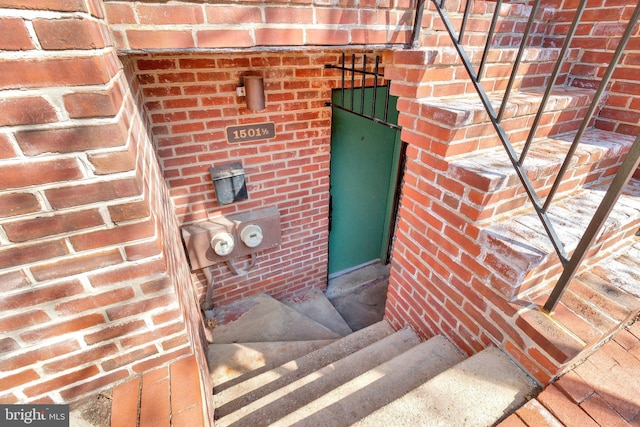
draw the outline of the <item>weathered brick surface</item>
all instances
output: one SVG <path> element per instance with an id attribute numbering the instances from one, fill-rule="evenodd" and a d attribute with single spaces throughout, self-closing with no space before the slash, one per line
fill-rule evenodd
<path id="1" fill-rule="evenodd" d="M 45 0 L 38 2 L 38 4 L 25 0 L 2 0 L 0 3 L 0 7 L 6 8 L 25 9 L 43 10 L 50 11 L 81 12 L 85 12 L 87 11 L 84 0 Z"/>
<path id="2" fill-rule="evenodd" d="M 92 92 L 75 92 L 67 94 L 63 97 L 66 109 L 71 117 L 77 118 L 96 117 L 111 117 L 116 115 L 120 108 L 122 100 L 122 95 L 118 87 L 108 91 Z"/>
<path id="3" fill-rule="evenodd" d="M 624 309 L 622 313 L 608 302 L 594 298 L 593 311 L 601 314 L 609 311 L 620 320 L 604 326 L 597 316 L 562 306 L 556 319 L 562 325 L 557 330 L 538 323 L 535 328 L 521 317 L 532 309 L 509 304 L 501 293 L 513 291 L 512 287 L 537 262 L 535 253 L 515 253 L 515 247 L 530 243 L 535 246 L 540 238 L 529 232 L 530 238 L 508 243 L 509 233 L 492 256 L 483 256 L 490 242 L 478 238 L 486 224 L 499 222 L 500 217 L 514 216 L 528 208 L 520 186 L 511 174 L 511 166 L 503 152 L 501 159 L 488 157 L 486 149 L 499 143 L 482 107 L 476 109 L 474 90 L 454 54 L 444 49 L 429 49 L 451 43 L 437 19 L 431 28 L 423 31 L 422 43 L 426 49 L 385 53 L 385 73 L 392 81 L 392 93 L 402 97 L 398 104 L 403 140 L 409 144 L 401 204 L 392 258 L 392 270 L 386 313 L 395 325 L 411 324 L 425 337 L 444 332 L 466 352 L 475 352 L 489 341 L 504 348 L 524 367 L 542 382 L 547 382 L 561 371 L 572 355 L 578 354 L 605 334 L 610 333 L 636 309 Z M 555 34 L 546 24 L 536 28 L 521 68 L 522 76 L 516 79 L 516 87 L 525 88 L 523 98 L 514 97 L 515 105 L 505 109 L 505 126 L 512 141 L 523 141 L 532 122 L 522 117 L 535 112 L 530 88 L 546 83 L 562 37 L 573 12 L 563 10 L 559 3 L 554 18 Z M 594 73 L 593 81 L 603 74 L 601 49 L 612 49 L 612 38 L 620 34 L 619 25 L 595 25 L 599 11 L 603 12 L 601 20 L 618 20 L 623 6 L 614 11 L 592 4 L 584 17 L 592 26 L 584 26 L 561 71 L 561 82 L 581 88 L 582 73 Z M 573 192 L 583 184 L 596 182 L 615 169 L 613 164 L 621 160 L 618 142 L 622 137 L 611 134 L 605 138 L 588 138 L 585 153 L 576 152 L 576 165 L 583 165 L 567 175 L 567 184 L 560 187 L 560 196 Z M 621 129 L 602 125 L 603 121 L 638 123 L 633 112 L 621 113 L 640 92 L 632 72 L 619 72 L 612 86 L 622 85 L 625 96 L 604 97 L 602 113 L 595 122 L 600 129 L 626 133 Z M 581 92 L 577 98 L 558 99 L 548 110 L 559 109 L 541 121 L 540 133 L 545 135 L 575 129 L 583 117 L 589 92 Z M 527 174 L 544 197 L 559 168 L 549 161 L 563 143 L 552 142 L 550 147 L 526 160 Z M 510 71 L 505 65 L 515 57 L 512 49 L 496 49 L 489 54 L 482 85 L 489 91 L 503 88 Z M 539 285 L 559 272 L 557 260 L 553 256 L 531 273 L 530 286 Z M 473 47 L 467 52 L 475 63 L 479 63 L 479 40 L 473 39 L 485 29 L 483 18 L 471 24 L 467 43 Z M 581 68 L 579 61 L 597 63 L 598 70 Z M 458 105 L 444 103 L 442 96 L 458 96 Z M 495 44 L 508 43 L 508 32 L 493 39 Z M 569 309 L 579 313 L 578 318 L 567 315 Z M 490 165 L 485 173 L 479 172 L 485 162 Z M 599 150 L 607 146 L 611 140 L 610 152 Z"/>
<path id="4" fill-rule="evenodd" d="M 24 161 L 20 163 L 6 164 L 0 171 L 0 190 L 16 189 L 29 186 L 43 184 L 76 180 L 82 178 L 82 172 L 79 164 L 76 159 L 52 159 L 50 160 L 40 160 Z M 38 171 L 38 173 L 33 173 L 33 171 Z"/>
<path id="5" fill-rule="evenodd" d="M 110 80 L 109 68 L 105 68 L 104 62 L 106 58 L 99 56 L 89 57 L 65 57 L 30 60 L 24 59 L 0 59 L 0 89 L 41 88 L 45 87 L 105 84 Z"/>
<path id="6" fill-rule="evenodd" d="M 0 25 L 3 29 L 4 35 L 0 43 L 0 49 L 5 50 L 27 50 L 33 48 L 34 46 L 27 29 L 23 20 L 19 18 L 10 18 L 9 17 L 0 19 Z"/>
<path id="7" fill-rule="evenodd" d="M 430 4 L 423 20 L 422 49 L 389 51 L 409 41 L 415 1 L 321 2 L 178 2 L 164 3 L 82 0 L 0 0 L 0 9 L 11 11 L 0 19 L 8 34 L 0 41 L 0 181 L 0 277 L 3 293 L 0 325 L 9 330 L 0 359 L 0 374 L 12 382 L 0 391 L 0 402 L 72 400 L 127 377 L 129 373 L 151 369 L 194 351 L 201 366 L 205 366 L 197 303 L 204 291 L 201 274 L 191 280 L 177 228 L 213 215 L 277 206 L 282 216 L 283 246 L 261 254 L 255 267 L 246 277 L 235 277 L 223 264 L 214 268 L 217 302 L 221 304 L 258 291 L 280 296 L 324 285 L 326 278 L 330 110 L 324 106 L 340 76 L 322 65 L 338 62 L 338 48 L 299 51 L 302 47 L 371 44 L 387 46 L 383 61 L 401 112 L 402 139 L 409 144 L 401 210 L 395 238 L 387 315 L 396 327 L 412 324 L 424 338 L 443 331 L 469 354 L 491 343 L 502 346 L 538 378 L 547 382 L 554 374 L 553 350 L 541 348 L 517 326 L 518 307 L 508 304 L 497 291 L 511 285 L 494 273 L 501 260 L 485 266 L 479 259 L 479 224 L 522 204 L 517 191 L 485 192 L 496 183 L 480 174 L 452 175 L 449 159 L 498 144 L 480 114 L 446 114 L 425 104 L 422 98 L 472 94 L 472 88 L 452 49 L 437 49 L 451 44 Z M 630 8 L 609 0 L 602 5 L 591 5 L 560 79 L 582 89 L 594 87 L 622 29 L 618 18 L 630 16 Z M 545 83 L 571 16 L 559 2 L 552 3 L 535 29 L 516 87 L 529 88 Z M 602 129 L 633 134 L 638 121 L 637 55 L 633 51 L 624 58 L 595 124 Z M 483 85 L 490 90 L 504 89 L 527 7 L 510 2 L 501 9 L 503 21 L 493 43 L 503 48 L 490 54 Z M 218 207 L 207 167 L 233 160 L 244 162 L 250 199 L 227 207 Z M 274 121 L 277 134 L 275 140 L 228 145 L 223 131 L 227 125 Z M 267 108 L 261 113 L 249 112 L 234 90 L 249 72 L 265 76 Z M 564 130 L 580 121 L 581 113 L 570 102 L 544 118 L 541 133 Z M 470 18 L 466 40 L 475 47 L 483 46 L 490 15 Z M 179 53 L 129 56 L 121 65 L 112 44 L 126 55 L 142 49 L 190 50 Z M 521 136 L 531 122 L 507 110 L 511 136 Z M 581 338 L 591 336 L 587 322 L 599 323 L 596 318 L 573 322 Z M 474 2 L 474 12 L 492 11 L 492 2 Z M 215 49 L 255 47 L 245 53 L 215 53 Z M 616 164 L 601 158 L 594 168 L 605 168 L 609 175 Z M 272 52 L 264 46 L 294 46 L 298 51 Z M 54 343 L 57 334 L 72 337 L 63 349 Z M 101 362 L 89 360 L 92 349 L 105 357 Z M 49 326 L 42 343 L 35 337 Z M 477 63 L 481 51 L 475 48 L 471 56 Z M 53 374 L 41 379 L 43 365 Z M 171 335 L 153 334 L 148 325 Z M 549 186 L 538 174 L 536 185 Z M 114 353 L 126 341 L 127 351 Z M 112 33 L 108 35 L 103 6 Z M 199 55 L 192 49 L 213 49 Z M 200 372 L 206 390 L 209 379 Z"/>
<path id="8" fill-rule="evenodd" d="M 42 216 L 34 219 L 12 222 L 4 224 L 4 229 L 10 241 L 15 242 L 22 242 L 29 241 L 52 235 L 67 233 L 86 228 L 96 227 L 104 224 L 103 219 L 98 210 L 93 210 L 79 211 L 66 214 L 57 215 L 46 217 Z"/>
<path id="9" fill-rule="evenodd" d="M 66 153 L 77 151 L 84 151 L 93 149 L 111 147 L 124 145 L 125 140 L 124 133 L 126 130 L 119 124 L 110 124 L 108 125 L 100 125 L 77 127 L 62 129 L 55 129 L 31 130 L 21 131 L 16 133 L 16 138 L 20 146 L 25 154 L 33 156 L 47 152 Z"/>
<path id="10" fill-rule="evenodd" d="M 200 353 L 199 360 L 204 363 L 202 341 L 195 327 L 184 323 L 178 299 L 182 298 L 184 312 L 190 309 L 190 321 L 197 320 L 188 304 L 196 304 L 180 241 L 174 236 L 176 227 L 152 146 L 136 104 L 136 85 L 127 81 L 110 39 L 100 0 L 47 0 L 40 2 L 5 0 L 0 3 L 0 22 L 7 33 L 0 45 L 0 81 L 0 287 L 2 291 L 0 321 L 2 333 L 0 367 L 2 401 L 9 403 L 28 402 L 59 403 L 73 401 L 127 378 L 134 368 L 158 366 L 177 354 Z M 130 354 L 106 370 L 102 361 L 118 358 L 123 339 L 127 339 Z M 138 268 L 139 274 L 129 274 L 138 267 L 159 261 L 153 269 Z M 165 333 L 153 335 L 150 326 Z M 183 287 L 180 293 L 192 297 L 179 297 L 176 288 Z M 158 313 L 172 313 L 159 319 Z M 116 321 L 109 314 L 119 313 Z"/>
<path id="11" fill-rule="evenodd" d="M 52 20 L 44 19 L 35 19 L 33 23 L 36 34 L 43 49 L 50 50 L 81 49 L 95 49 L 105 47 L 108 38 L 106 26 L 102 23 L 81 19 L 56 19 Z"/>
<path id="12" fill-rule="evenodd" d="M 41 97 L 31 97 L 29 98 L 9 98 L 0 101 L 0 126 L 24 125 L 33 124 L 56 122 L 58 119 L 53 106 L 45 99 Z"/>
<path id="13" fill-rule="evenodd" d="M 224 2 L 218 1 L 208 2 L 203 6 L 184 1 L 170 3 L 134 5 L 124 1 L 110 1 L 105 4 L 106 13 L 117 47 L 122 51 L 145 49 L 161 50 L 169 49 L 255 47 L 260 46 L 331 46 L 369 44 L 395 46 L 409 43 L 414 13 L 414 5 L 405 1 L 376 2 L 353 4 L 339 2 L 331 5 L 313 2 L 255 4 L 240 1 Z M 136 24 L 144 24 L 144 29 L 137 28 Z"/>

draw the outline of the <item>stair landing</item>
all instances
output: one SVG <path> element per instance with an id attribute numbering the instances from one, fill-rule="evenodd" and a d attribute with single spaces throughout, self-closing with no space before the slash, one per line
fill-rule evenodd
<path id="1" fill-rule="evenodd" d="M 531 400 L 502 422 L 498 427 L 525 427 L 579 425 L 584 427 L 609 426 L 640 426 L 640 380 L 638 376 L 640 369 L 640 321 L 618 332 L 613 339 L 600 348 L 581 364 L 548 387 L 535 399 Z"/>
<path id="2" fill-rule="evenodd" d="M 264 294 L 260 294 L 246 299 L 234 304 L 216 309 L 213 313 L 217 323 L 212 333 L 213 344 L 224 344 L 240 342 L 287 341 L 338 339 L 342 335 L 317 322 L 295 310 Z"/>
<path id="3" fill-rule="evenodd" d="M 571 282 L 552 314 L 548 315 L 536 308 L 546 304 L 548 292 L 540 292 L 529 295 L 527 299 L 512 303 L 512 307 L 518 311 L 515 322 L 520 329 L 536 343 L 537 349 L 529 354 L 541 365 L 546 367 L 554 376 L 585 358 L 596 348 L 626 326 L 634 322 L 640 312 L 640 237 L 635 237 L 635 243 L 624 250 L 602 261 L 588 270 L 581 273 Z"/>

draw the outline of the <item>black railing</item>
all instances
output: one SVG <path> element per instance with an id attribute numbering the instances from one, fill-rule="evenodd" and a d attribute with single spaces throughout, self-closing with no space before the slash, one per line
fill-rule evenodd
<path id="1" fill-rule="evenodd" d="M 587 0 L 580 1 L 556 62 L 531 129 L 519 156 L 516 152 L 502 124 L 502 118 L 517 76 L 519 67 L 534 25 L 541 0 L 535 0 L 531 7 L 531 13 L 527 21 L 499 110 L 495 111 L 481 82 L 483 72 L 492 43 L 499 16 L 502 0 L 495 1 L 495 7 L 481 61 L 478 67 L 474 66 L 466 52 L 462 41 L 472 1 L 468 0 L 464 6 L 462 22 L 459 29 L 455 29 L 445 9 L 445 0 L 432 0 L 446 28 L 478 95 L 503 146 L 563 266 L 563 270 L 559 279 L 543 308 L 547 312 L 552 312 L 569 284 L 576 274 L 618 199 L 640 163 L 640 134 L 636 139 L 585 231 L 572 255 L 569 257 L 566 250 L 549 218 L 548 211 L 582 137 L 592 118 L 629 40 L 640 15 L 640 1 L 638 2 L 601 81 L 586 115 L 583 119 L 548 195 L 543 203 L 525 172 L 523 165 L 534 138 L 543 113 L 564 62 L 586 6 Z"/>

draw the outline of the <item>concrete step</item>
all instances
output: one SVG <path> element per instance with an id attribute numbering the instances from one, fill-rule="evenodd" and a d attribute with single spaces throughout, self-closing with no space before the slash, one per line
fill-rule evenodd
<path id="1" fill-rule="evenodd" d="M 353 425 L 370 426 L 416 426 L 420 425 L 439 426 L 473 426 L 484 427 L 492 425 L 518 408 L 536 392 L 537 384 L 500 351 L 493 347 L 489 347 L 442 373 L 400 398 L 367 416 Z"/>
<path id="2" fill-rule="evenodd" d="M 353 332 L 352 330 L 322 291 L 315 289 L 305 295 L 281 301 L 284 304 L 311 319 L 321 324 L 341 336 L 345 336 Z"/>
<path id="3" fill-rule="evenodd" d="M 342 336 L 317 322 L 290 308 L 265 294 L 261 294 L 243 300 L 237 303 L 218 308 L 213 312 L 217 323 L 212 332 L 213 344 L 219 344 L 276 341 L 299 341 L 337 339 Z"/>
<path id="4" fill-rule="evenodd" d="M 328 287 L 325 293 L 326 297 L 330 300 L 352 293 L 356 292 L 364 288 L 375 285 L 379 283 L 388 281 L 390 271 L 390 267 L 380 262 L 376 262 L 329 279 Z"/>
<path id="5" fill-rule="evenodd" d="M 244 426 L 248 425 L 255 426 L 269 425 L 295 410 L 344 383 L 385 362 L 400 354 L 419 343 L 419 339 L 413 331 L 405 329 L 388 336 L 358 351 L 319 369 L 280 388 L 241 407 L 235 411 L 217 420 L 216 426 Z"/>
<path id="6" fill-rule="evenodd" d="M 267 370 L 262 370 L 256 375 L 241 382 L 237 382 L 230 387 L 214 387 L 214 399 L 220 416 L 232 412 L 260 396 L 267 394 L 299 378 L 306 376 L 312 372 L 330 364 L 390 335 L 394 332 L 390 325 L 385 320 L 377 323 L 307 354 L 294 359 L 290 358 L 284 363 Z"/>
<path id="7" fill-rule="evenodd" d="M 437 336 L 420 344 L 331 391 L 310 403 L 289 414 L 271 425 L 276 426 L 343 426 L 350 425 L 407 393 L 433 377 L 463 360 L 463 356 L 453 344 L 442 336 Z"/>
<path id="8" fill-rule="evenodd" d="M 480 259 L 496 278 L 494 287 L 510 300 L 523 297 L 524 292 L 531 292 L 548 285 L 551 280 L 558 277 L 560 273 L 555 252 L 537 216 L 533 213 L 527 213 L 482 229 L 479 238 L 484 251 Z M 611 215 L 606 222 L 589 254 L 586 265 L 592 264 L 609 255 L 628 239 L 633 237 L 640 226 L 640 180 L 632 179 L 626 187 Z M 607 187 L 591 187 L 575 192 L 574 196 L 565 198 L 552 205 L 548 212 L 550 218 L 567 252 L 572 253 L 591 219 L 605 192 Z"/>
<path id="9" fill-rule="evenodd" d="M 321 348 L 336 340 L 314 340 L 309 341 L 263 342 L 220 344 L 209 344 L 207 351 L 207 359 L 213 386 L 220 389 L 225 388 L 254 376 Z"/>
<path id="10" fill-rule="evenodd" d="M 481 156 L 476 153 L 463 156 L 450 162 L 448 173 L 470 190 L 463 198 L 463 202 L 470 207 L 465 211 L 470 219 L 480 222 L 492 221 L 497 218 L 512 216 L 522 210 L 530 208 L 531 204 L 504 149 L 500 147 L 485 151 Z M 580 144 L 572 158 L 572 162 L 555 197 L 555 201 L 573 193 L 576 189 L 588 184 L 600 182 L 612 176 L 634 142 L 632 137 L 592 128 L 584 133 Z M 545 138 L 534 141 L 524 164 L 524 169 L 538 195 L 542 200 L 548 194 L 574 139 L 575 132 L 570 132 L 551 138 Z M 515 149 L 518 154 L 521 150 L 521 145 L 517 145 Z"/>

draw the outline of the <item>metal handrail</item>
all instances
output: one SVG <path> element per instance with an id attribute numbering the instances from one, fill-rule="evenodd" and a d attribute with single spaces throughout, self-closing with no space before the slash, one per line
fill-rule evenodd
<path id="1" fill-rule="evenodd" d="M 550 205 L 582 137 L 592 117 L 629 40 L 640 15 L 640 0 L 638 2 L 598 89 L 595 94 L 586 116 L 583 120 L 543 206 L 537 193 L 525 172 L 523 165 L 535 135 L 539 123 L 581 19 L 587 0 L 582 0 L 578 6 L 549 80 L 533 124 L 519 157 L 501 122 L 534 21 L 540 2 L 536 0 L 533 4 L 503 98 L 497 115 L 484 88 L 480 83 L 482 74 L 491 45 L 495 28 L 500 10 L 501 0 L 497 0 L 481 62 L 477 70 L 470 60 L 462 44 L 462 40 L 469 7 L 469 0 L 465 7 L 463 19 L 459 32 L 455 30 L 444 8 L 444 1 L 432 0 L 458 53 L 478 95 L 500 140 L 563 266 L 563 272 L 542 309 L 548 312 L 552 312 L 592 246 L 615 204 L 640 163 L 640 134 L 636 139 L 584 233 L 571 257 L 567 255 L 566 250 L 559 238 L 547 213 Z"/>
<path id="2" fill-rule="evenodd" d="M 581 17 L 587 2 L 587 0 L 581 0 L 571 25 L 569 29 L 558 58 L 556 62 L 548 84 L 544 94 L 533 124 L 520 156 L 520 161 L 524 162 L 531 144 L 534 138 L 545 108 L 563 64 L 564 64 L 565 57 L 578 26 Z"/>
<path id="3" fill-rule="evenodd" d="M 499 11 L 502 4 L 502 0 L 497 0 L 495 7 L 495 11 L 492 18 L 485 46 L 480 64 L 477 71 L 478 80 L 482 79 L 484 67 L 486 63 L 492 42 L 499 16 Z"/>
<path id="4" fill-rule="evenodd" d="M 489 99 L 488 95 L 480 83 L 473 65 L 467 55 L 461 44 L 454 42 L 454 45 L 481 101 L 500 140 L 517 175 L 524 188 L 526 193 L 533 205 L 535 211 L 551 241 L 551 242 L 563 265 L 568 262 L 568 257 L 563 245 L 548 216 L 542 209 L 542 204 L 522 164 L 519 160 L 514 148 L 501 123 L 497 118 L 497 115 Z M 439 8 L 436 0 L 432 0 L 436 5 L 438 11 L 452 40 L 456 40 L 455 31 L 445 11 Z"/>
<path id="5" fill-rule="evenodd" d="M 535 21 L 535 16 L 540 4 L 540 0 L 536 0 L 532 6 L 532 8 L 518 51 L 505 92 L 501 106 L 498 113 L 497 120 L 501 121 L 508 102 L 509 97 L 517 76 L 517 72 L 518 70 L 527 45 L 532 28 Z"/>

